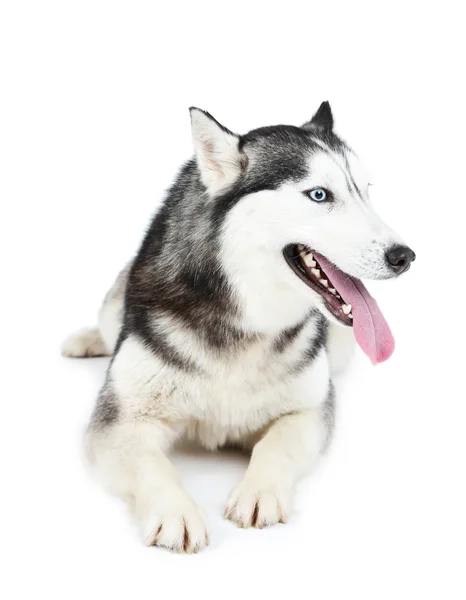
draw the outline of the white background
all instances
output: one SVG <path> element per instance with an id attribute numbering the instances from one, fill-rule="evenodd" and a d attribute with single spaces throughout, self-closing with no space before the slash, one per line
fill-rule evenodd
<path id="1" fill-rule="evenodd" d="M 464 599 L 466 595 L 465 392 L 464 240 L 465 158 L 464 30 L 458 2 L 347 2 L 236 2 L 40 1 L 4 0 L 0 6 L 0 94 L 1 394 L 0 398 L 2 598 L 253 598 Z M 73 328 L 95 323 L 97 307 L 118 270 L 135 251 L 150 216 L 181 162 L 191 155 L 188 106 L 199 105 L 236 132 L 279 122 L 302 124 L 326 98 L 332 103 L 338 130 L 365 159 L 373 174 L 373 199 L 378 210 L 418 253 L 411 272 L 397 281 L 370 285 L 394 331 L 398 348 L 390 361 L 375 368 L 359 353 L 348 376 L 339 383 L 338 424 L 333 447 L 314 477 L 301 483 L 292 522 L 266 531 L 239 530 L 222 519 L 223 501 L 246 467 L 243 458 L 195 453 L 175 457 L 188 490 L 207 511 L 212 532 L 211 547 L 197 556 L 181 556 L 143 547 L 124 508 L 90 481 L 81 459 L 81 438 L 108 361 L 71 361 L 59 357 L 59 343 Z"/>

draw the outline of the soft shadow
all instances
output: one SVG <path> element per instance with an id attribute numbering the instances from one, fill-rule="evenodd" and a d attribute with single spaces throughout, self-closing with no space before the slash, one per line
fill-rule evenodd
<path id="1" fill-rule="evenodd" d="M 92 381 L 98 388 L 104 383 L 105 377 L 110 361 L 110 357 L 77 358 L 62 357 L 62 361 L 64 362 L 67 369 L 77 372 L 88 380 Z"/>

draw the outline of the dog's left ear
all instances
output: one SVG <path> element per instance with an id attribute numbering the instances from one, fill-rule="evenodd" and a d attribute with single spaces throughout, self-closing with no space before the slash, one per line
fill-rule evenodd
<path id="1" fill-rule="evenodd" d="M 332 131 L 334 123 L 333 117 L 330 105 L 328 101 L 324 101 L 310 121 L 304 124 L 302 128 L 309 129 L 318 128 L 322 129 L 326 131 Z"/>
<path id="2" fill-rule="evenodd" d="M 239 149 L 240 138 L 215 120 L 209 113 L 198 108 L 190 108 L 193 142 L 196 153 L 196 157 L 202 180 L 210 193 L 214 193 L 234 182 L 239 177 L 247 162 L 245 155 Z"/>

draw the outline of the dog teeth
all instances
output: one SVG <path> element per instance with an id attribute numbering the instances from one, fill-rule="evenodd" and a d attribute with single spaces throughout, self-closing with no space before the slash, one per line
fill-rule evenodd
<path id="1" fill-rule="evenodd" d="M 321 275 L 321 273 L 319 269 L 313 268 L 312 267 L 311 272 L 317 279 L 320 279 Z"/>
<path id="2" fill-rule="evenodd" d="M 352 307 L 349 303 L 349 305 L 344 304 L 343 306 L 342 304 L 342 311 L 343 311 L 345 315 L 349 315 L 352 309 Z"/>
<path id="3" fill-rule="evenodd" d="M 334 295 L 336 295 L 336 289 L 334 288 L 329 288 L 329 292 L 330 292 Z"/>
<path id="4" fill-rule="evenodd" d="M 328 281 L 324 279 L 321 279 L 320 282 L 324 287 L 328 287 Z"/>
<path id="5" fill-rule="evenodd" d="M 308 267 L 316 267 L 316 263 L 317 264 L 313 259 L 313 257 L 312 253 L 310 253 L 303 256 L 304 255 L 301 255 L 304 262 Z"/>

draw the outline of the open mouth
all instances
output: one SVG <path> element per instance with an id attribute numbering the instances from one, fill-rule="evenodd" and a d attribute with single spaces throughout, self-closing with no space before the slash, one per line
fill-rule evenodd
<path id="1" fill-rule="evenodd" d="M 374 365 L 390 358 L 394 349 L 394 340 L 389 327 L 375 300 L 370 294 L 362 282 L 339 269 L 336 265 L 315 251 L 304 245 L 298 244 L 291 244 L 284 247 L 283 254 L 288 264 L 296 275 L 309 287 L 321 296 L 328 311 L 339 322 L 344 325 L 353 327 L 355 339 L 364 352 L 368 355 Z"/>
<path id="2" fill-rule="evenodd" d="M 322 267 L 317 258 L 315 253 L 309 248 L 300 244 L 293 244 L 285 247 L 284 252 L 285 259 L 294 272 L 312 289 L 316 292 L 323 298 L 327 310 L 339 321 L 343 324 L 348 326 L 352 326 L 353 320 L 352 308 L 351 304 L 346 304 L 331 280 Z"/>

